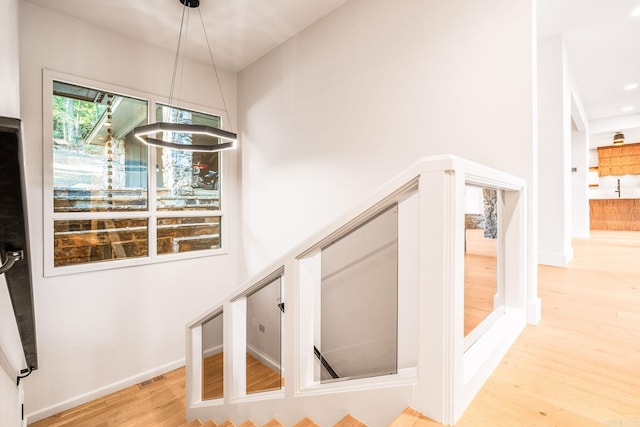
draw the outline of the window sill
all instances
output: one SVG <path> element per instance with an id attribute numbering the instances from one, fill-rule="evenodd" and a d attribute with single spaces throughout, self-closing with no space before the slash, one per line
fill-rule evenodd
<path id="1" fill-rule="evenodd" d="M 152 257 L 144 257 L 119 260 L 99 261 L 93 263 L 56 267 L 45 266 L 44 277 L 52 277 L 115 269 L 122 268 L 157 264 L 161 263 L 185 260 L 229 254 L 229 251 L 225 248 L 203 250 L 171 254 L 163 254 Z"/>

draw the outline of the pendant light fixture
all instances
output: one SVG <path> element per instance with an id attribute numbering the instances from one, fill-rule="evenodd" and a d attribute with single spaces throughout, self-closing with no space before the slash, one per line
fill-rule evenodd
<path id="1" fill-rule="evenodd" d="M 147 145 L 170 149 L 188 151 L 215 152 L 233 148 L 238 139 L 235 133 L 204 125 L 162 122 L 155 123 L 141 126 L 134 128 L 134 136 L 143 143 Z M 178 0 L 183 6 L 182 16 L 174 64 L 169 100 L 169 108 L 171 106 L 177 71 L 178 62 L 182 41 L 185 18 L 188 9 L 197 9 L 199 15 L 215 76 L 227 119 L 230 127 L 231 124 L 219 77 L 207 35 L 203 19 L 199 9 L 200 0 Z M 211 137 L 210 143 L 200 144 L 183 144 L 178 142 L 155 138 L 150 135 L 174 133 L 196 135 L 205 135 Z M 184 31 L 185 35 L 188 29 L 188 16 L 187 18 L 187 27 Z"/>
<path id="2" fill-rule="evenodd" d="M 624 134 L 619 131 L 617 131 L 614 136 L 613 139 L 613 145 L 620 145 L 624 144 Z"/>

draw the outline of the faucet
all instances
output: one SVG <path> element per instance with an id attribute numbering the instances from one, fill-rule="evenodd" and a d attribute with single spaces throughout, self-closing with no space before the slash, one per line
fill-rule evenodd
<path id="1" fill-rule="evenodd" d="M 621 196 L 620 183 L 620 179 L 617 179 L 617 188 L 614 192 L 618 193 L 618 198 L 622 197 Z"/>

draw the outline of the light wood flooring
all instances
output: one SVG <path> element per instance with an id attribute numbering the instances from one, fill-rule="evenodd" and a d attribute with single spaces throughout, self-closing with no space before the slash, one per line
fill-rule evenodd
<path id="1" fill-rule="evenodd" d="M 592 231 L 592 238 L 574 240 L 575 258 L 567 268 L 539 266 L 539 293 L 542 299 L 542 320 L 539 325 L 527 327 L 466 411 L 456 427 L 516 427 L 537 426 L 584 427 L 595 426 L 640 427 L 640 232 Z M 185 420 L 184 368 L 164 375 L 163 379 L 141 388 L 134 386 L 34 424 L 35 427 L 56 426 L 93 426 L 100 427 L 123 426 L 180 426 Z M 434 423 L 405 416 L 398 426 L 429 425 Z M 296 427 L 313 426 L 313 421 L 309 420 Z M 381 420 L 379 425 L 386 425 L 389 421 Z"/>
<path id="2" fill-rule="evenodd" d="M 282 378 L 279 373 L 275 372 L 270 368 L 259 361 L 249 354 L 247 354 L 246 366 L 247 372 L 246 385 L 247 393 L 253 393 L 281 388 L 282 382 Z M 219 398 L 223 397 L 223 352 L 204 358 L 203 365 L 203 400 Z"/>

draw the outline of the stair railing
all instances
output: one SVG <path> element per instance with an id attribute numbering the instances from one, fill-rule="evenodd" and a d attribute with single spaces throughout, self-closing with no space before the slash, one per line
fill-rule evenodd
<path id="1" fill-rule="evenodd" d="M 243 421 L 249 413 L 258 425 L 276 416 L 287 426 L 303 416 L 309 416 L 321 425 L 334 424 L 332 409 L 346 410 L 367 424 L 378 425 L 380 419 L 392 419 L 400 408 L 410 406 L 445 425 L 455 423 L 529 320 L 536 319 L 539 306 L 536 285 L 527 286 L 526 273 L 526 187 L 523 179 L 450 155 L 422 159 L 391 180 L 354 209 L 303 242 L 232 292 L 215 306 L 187 325 L 187 410 L 189 418 Z M 386 211 L 397 205 L 397 231 L 398 289 L 396 372 L 374 376 L 346 375 L 338 381 L 320 381 L 319 370 L 326 368 L 318 348 L 322 251 Z M 464 301 L 465 189 L 468 185 L 499 189 L 498 260 L 497 279 L 504 294 L 504 308 L 470 345 L 464 345 Z M 248 394 L 246 386 L 247 316 L 247 295 L 277 278 L 283 286 L 282 305 L 286 300 L 287 310 L 281 317 L 282 389 Z M 203 372 L 202 325 L 216 313 L 223 313 L 224 397 L 212 400 L 202 400 Z"/>
<path id="2" fill-rule="evenodd" d="M 17 384 L 38 367 L 33 295 L 32 284 L 32 275 L 29 258 L 29 238 L 27 218 L 25 175 L 20 120 L 12 118 L 0 117 L 0 148 L 2 152 L 0 160 L 0 216 L 0 274 L 4 274 L 13 309 L 27 367 L 15 372 Z"/>
<path id="3" fill-rule="evenodd" d="M 340 377 L 319 350 L 315 345 L 313 348 L 315 357 L 319 360 L 323 367 L 331 377 L 332 379 L 336 379 L 340 378 Z"/>

